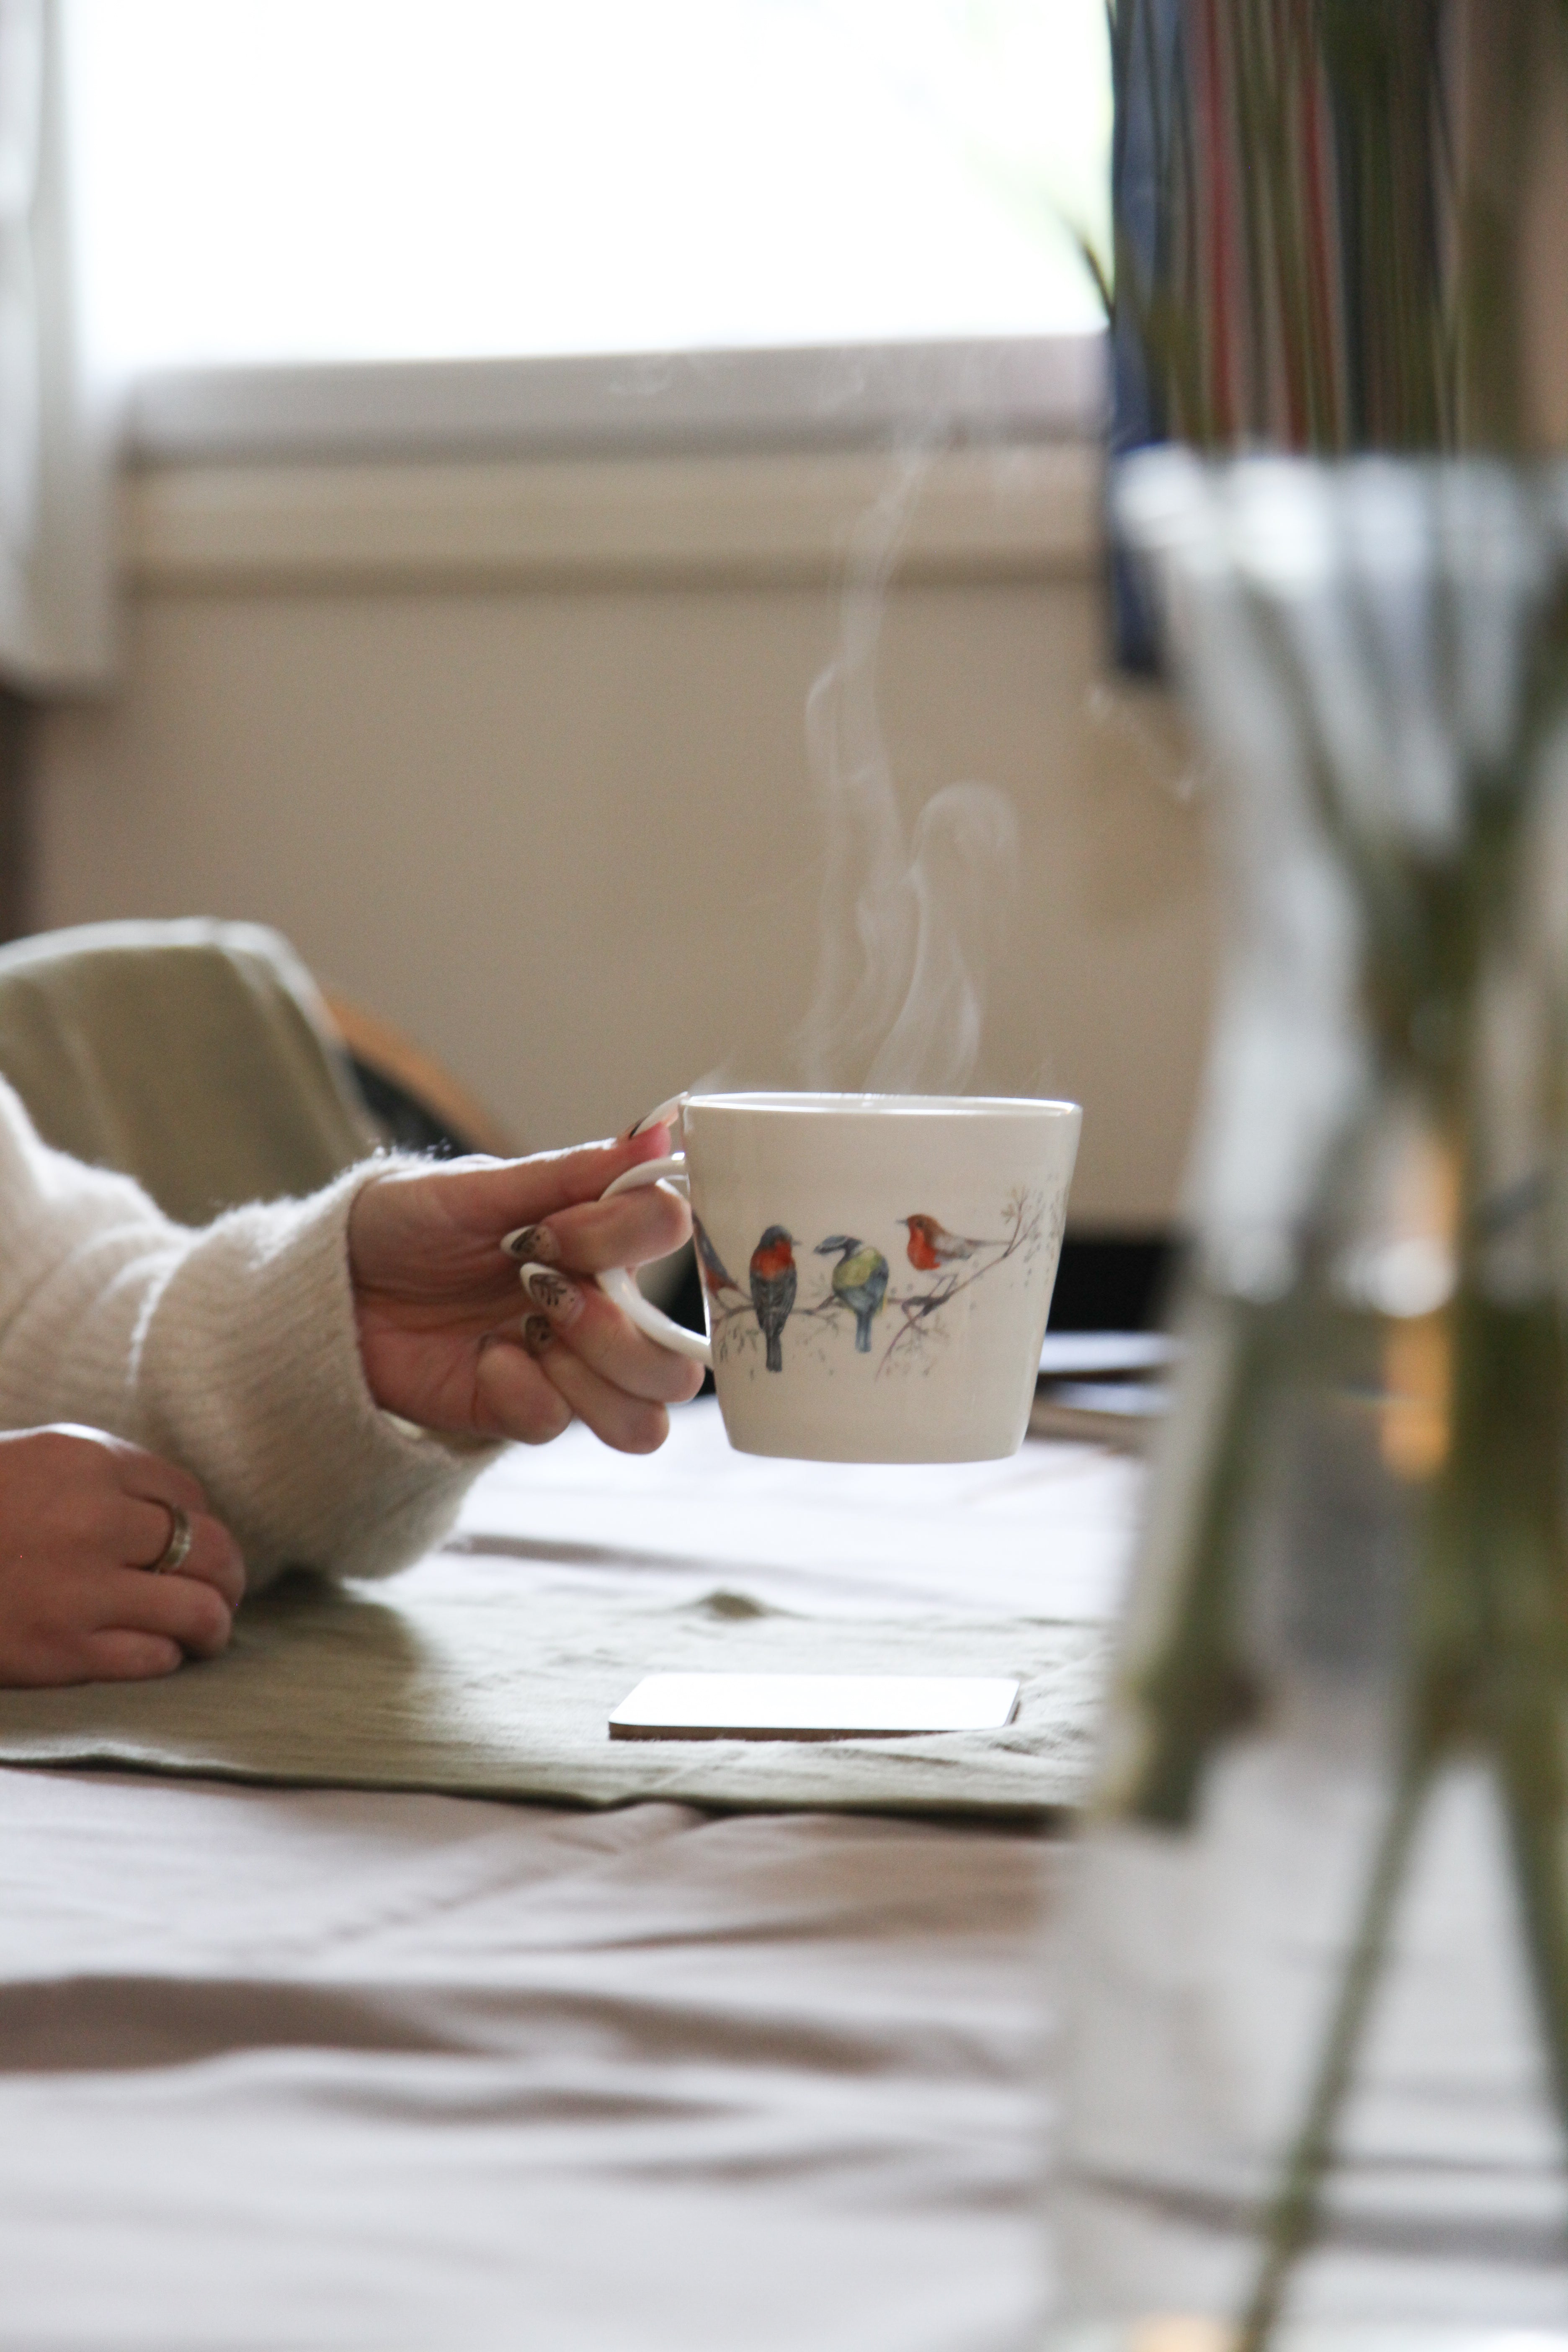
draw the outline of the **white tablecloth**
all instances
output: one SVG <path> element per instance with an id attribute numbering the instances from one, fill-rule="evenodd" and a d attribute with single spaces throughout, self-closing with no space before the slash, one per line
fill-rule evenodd
<path id="1" fill-rule="evenodd" d="M 807 1814 L 714 1820 L 666 1803 L 598 1815 L 464 1801 L 0 1771 L 0 2346 L 20 2347 L 530 2347 L 555 2352 L 995 2352 L 1029 2344 L 1039 2299 L 1037 2194 L 1047 2017 L 1042 1947 L 1061 1850 L 1026 1832 Z M 467 1513 L 465 1541 L 510 1549 L 524 1577 L 711 1582 L 716 1559 L 745 1589 L 885 1613 L 897 1598 L 996 1611 L 1051 1579 L 1091 1614 L 1114 1597 L 1137 1474 L 1082 1450 L 1040 1446 L 988 1472 L 844 1473 L 742 1463 L 698 1412 L 658 1465 L 625 1464 L 579 1437 L 493 1474 Z"/>
<path id="2" fill-rule="evenodd" d="M 761 1601 L 809 1614 L 972 1610 L 976 1614 L 1101 1622 L 1116 1613 L 1145 1475 L 1139 1463 L 1090 1445 L 1030 1442 L 1009 1461 L 956 1465 L 855 1465 L 763 1460 L 729 1449 L 715 1402 L 706 1399 L 672 1415 L 671 1439 L 658 1454 L 641 1459 L 610 1454 L 578 1427 L 546 1450 L 512 1450 L 473 1488 L 457 1532 L 458 1544 L 510 1555 L 548 1582 L 582 1579 L 605 1591 L 617 1583 L 681 1598 L 711 1590 L 716 1576 Z"/>
<path id="3" fill-rule="evenodd" d="M 0 1773 L 7 1920 L 0 2003 L 0 2343 L 19 2347 L 543 2347 L 573 2352 L 984 2352 L 1026 2345 L 1034 2304 L 1042 1990 L 1035 1947 L 1053 1850 L 1025 1834 L 808 1815 L 711 1821 L 661 1805 L 596 1816 L 446 1799 L 280 1791 Z"/>

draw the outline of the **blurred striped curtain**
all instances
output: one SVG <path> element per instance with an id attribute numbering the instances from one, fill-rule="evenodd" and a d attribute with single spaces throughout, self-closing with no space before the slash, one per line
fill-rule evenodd
<path id="1" fill-rule="evenodd" d="M 1543 388 L 1528 360 L 1555 317 L 1559 346 L 1568 340 L 1568 257 L 1557 261 L 1560 283 L 1542 277 L 1542 252 L 1568 257 L 1560 227 L 1568 105 L 1568 8 L 1563 0 L 1113 0 L 1114 140 L 1113 457 L 1170 436 L 1212 449 L 1335 453 L 1561 446 L 1568 433 L 1568 385 Z M 1111 535 L 1117 655 L 1126 669 L 1157 669 L 1157 648 L 1138 581 Z"/>
<path id="2" fill-rule="evenodd" d="M 1475 81 L 1456 82 L 1460 13 L 1443 0 L 1116 0 L 1117 436 L 1121 447 L 1169 434 L 1207 446 L 1325 451 L 1444 446 L 1459 434 L 1461 394 L 1453 322 L 1462 255 L 1456 163 Z M 1517 0 L 1494 0 L 1488 41 L 1507 45 Z"/>

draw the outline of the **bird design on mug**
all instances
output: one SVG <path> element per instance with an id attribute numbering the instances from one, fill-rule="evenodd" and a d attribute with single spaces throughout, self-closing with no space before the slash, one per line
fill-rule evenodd
<path id="1" fill-rule="evenodd" d="M 993 1247 L 1005 1247 L 1005 1244 L 952 1234 L 933 1215 L 919 1213 L 900 1220 L 908 1230 L 907 1255 L 910 1264 L 921 1273 L 937 1273 L 952 1264 L 969 1259 L 976 1250 Z"/>
<path id="2" fill-rule="evenodd" d="M 708 1290 L 716 1296 L 727 1289 L 743 1297 L 742 1287 L 729 1273 L 711 1239 L 700 1219 L 693 1216 L 694 1241 L 702 1280 Z"/>
<path id="3" fill-rule="evenodd" d="M 825 1255 L 842 1253 L 830 1278 L 834 1297 L 854 1313 L 856 1320 L 856 1351 L 866 1355 L 871 1351 L 871 1328 L 873 1319 L 883 1305 L 890 1276 L 887 1259 L 878 1249 L 856 1237 L 840 1234 L 826 1238 L 817 1245 L 815 1255 Z"/>
<path id="4" fill-rule="evenodd" d="M 750 1288 L 753 1310 L 766 1345 L 765 1363 L 770 1373 L 783 1371 L 781 1334 L 796 1301 L 797 1274 L 793 1253 L 793 1236 L 784 1226 L 773 1224 L 765 1229 L 750 1260 Z"/>

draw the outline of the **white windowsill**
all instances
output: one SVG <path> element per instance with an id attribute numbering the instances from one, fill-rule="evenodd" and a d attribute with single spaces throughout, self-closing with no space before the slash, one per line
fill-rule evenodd
<path id="1" fill-rule="evenodd" d="M 893 461 L 864 454 L 441 464 L 167 467 L 127 476 L 122 492 L 121 544 L 128 577 L 143 591 L 214 592 L 653 583 L 817 583 L 841 577 L 853 532 L 892 478 Z M 1099 562 L 1100 456 L 1091 444 L 946 454 L 928 461 L 899 551 L 895 571 L 905 579 L 1037 578 L 1084 574 Z"/>
<path id="2" fill-rule="evenodd" d="M 218 368 L 148 373 L 132 386 L 121 416 L 123 447 L 132 464 L 487 459 L 885 448 L 897 442 L 1016 444 L 1097 436 L 1105 407 L 1103 335 L 1071 335 L 1026 339 L 555 358 Z"/>
<path id="3" fill-rule="evenodd" d="M 1015 342 L 622 358 L 208 371 L 142 379 L 125 409 L 121 550 L 130 581 L 146 590 L 181 593 L 649 583 L 823 583 L 841 576 L 854 530 L 902 463 L 898 448 L 930 446 L 897 560 L 902 578 L 1011 579 L 1082 573 L 1099 562 L 1102 348 L 1098 337 Z"/>

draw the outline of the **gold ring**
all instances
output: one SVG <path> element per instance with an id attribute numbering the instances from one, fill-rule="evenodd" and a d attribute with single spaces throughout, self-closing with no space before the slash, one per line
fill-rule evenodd
<path id="1" fill-rule="evenodd" d="M 190 1518 L 184 1509 L 165 1502 L 162 1507 L 168 1512 L 171 1525 L 169 1538 L 163 1550 L 147 1567 L 147 1572 L 156 1574 L 175 1572 L 183 1566 L 192 1549 L 193 1534 Z"/>

